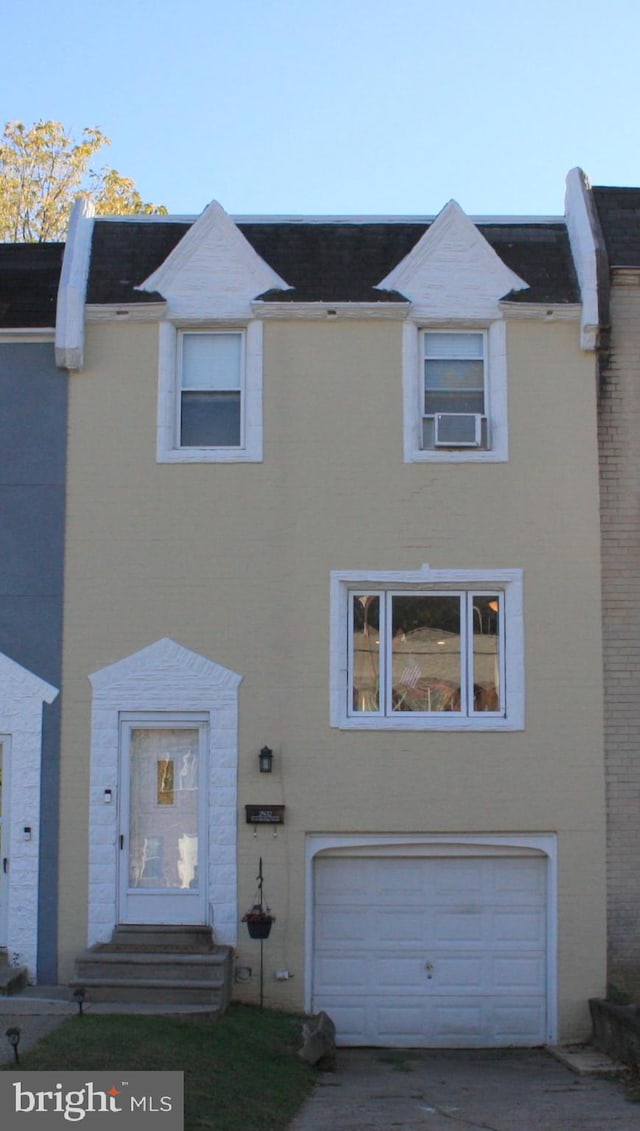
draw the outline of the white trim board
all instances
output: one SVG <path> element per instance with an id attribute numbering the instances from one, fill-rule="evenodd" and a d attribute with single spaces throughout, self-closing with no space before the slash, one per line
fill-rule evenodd
<path id="1" fill-rule="evenodd" d="M 74 204 L 69 225 L 58 291 L 55 342 L 56 365 L 69 370 L 81 370 L 84 363 L 84 308 L 89 270 L 95 209 L 94 203 L 86 198 L 78 198 Z"/>
<path id="2" fill-rule="evenodd" d="M 8 953 L 11 964 L 27 966 L 30 981 L 35 982 L 38 950 L 38 905 L 42 739 L 42 703 L 52 703 L 58 695 L 58 690 L 0 652 L 0 733 L 10 741 L 12 768 L 9 807 L 11 818 L 10 837 L 7 855 L 10 859 L 8 891 Z M 31 828 L 31 840 L 24 840 L 24 827 Z"/>

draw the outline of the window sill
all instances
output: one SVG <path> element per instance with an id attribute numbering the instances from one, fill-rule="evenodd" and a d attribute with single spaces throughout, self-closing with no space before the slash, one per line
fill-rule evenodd
<path id="1" fill-rule="evenodd" d="M 448 463 L 471 462 L 508 462 L 508 452 L 492 449 L 440 449 L 417 449 L 409 453 L 406 463 L 420 463 L 425 462 Z"/>
<path id="2" fill-rule="evenodd" d="M 475 718 L 445 718 L 439 719 L 419 717 L 394 718 L 386 717 L 364 717 L 360 718 L 346 717 L 333 724 L 337 730 L 373 730 L 418 731 L 491 732 L 524 730 L 524 720 L 490 716 L 485 719 Z"/>
<path id="3" fill-rule="evenodd" d="M 262 463 L 262 454 L 255 454 L 245 449 L 222 449 L 191 448 L 187 449 L 170 449 L 157 452 L 157 463 L 181 463 L 185 464 L 202 463 L 236 463 L 243 462 Z"/>

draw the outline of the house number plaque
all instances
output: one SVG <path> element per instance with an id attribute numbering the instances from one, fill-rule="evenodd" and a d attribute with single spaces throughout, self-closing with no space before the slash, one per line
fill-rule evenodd
<path id="1" fill-rule="evenodd" d="M 284 823 L 284 812 L 285 808 L 284 804 L 279 804 L 267 806 L 245 804 L 246 822 L 250 824 L 266 824 L 271 825 Z"/>

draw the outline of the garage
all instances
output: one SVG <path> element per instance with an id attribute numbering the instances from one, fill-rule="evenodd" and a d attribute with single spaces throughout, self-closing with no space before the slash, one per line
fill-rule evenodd
<path id="1" fill-rule="evenodd" d="M 525 852 L 521 855 L 443 855 L 439 856 L 365 855 L 318 855 L 314 862 L 312 1011 L 326 1010 L 335 1021 L 339 1044 L 408 1047 L 481 1047 L 543 1044 L 547 1039 L 547 859 L 541 853 Z"/>

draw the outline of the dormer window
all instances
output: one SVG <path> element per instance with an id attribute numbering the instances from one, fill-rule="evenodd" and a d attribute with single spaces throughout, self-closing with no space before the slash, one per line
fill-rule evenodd
<path id="1" fill-rule="evenodd" d="M 403 332 L 404 441 L 405 463 L 428 462 L 500 462 L 508 459 L 507 373 L 506 322 L 500 318 L 482 326 L 474 325 L 457 328 L 419 325 L 407 319 Z"/>
<path id="2" fill-rule="evenodd" d="M 179 357 L 178 361 L 181 389 L 179 404 L 179 448 L 238 448 L 242 447 L 243 421 L 244 363 L 244 333 L 239 331 L 206 332 L 182 331 L 178 339 Z"/>
<path id="3" fill-rule="evenodd" d="M 428 450 L 439 448 L 487 448 L 487 435 L 485 377 L 487 368 L 486 351 L 486 332 L 424 331 L 421 335 L 423 379 L 422 432 L 422 448 Z"/>
<path id="4" fill-rule="evenodd" d="M 261 462 L 263 457 L 262 391 L 263 383 L 263 327 L 261 321 L 251 320 L 244 325 L 176 326 L 170 321 L 160 323 L 157 458 L 160 463 Z"/>

